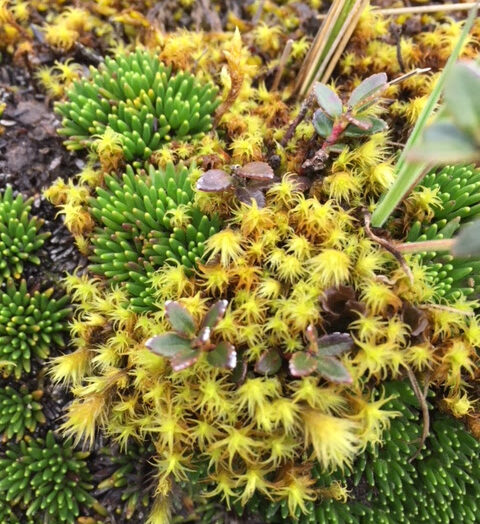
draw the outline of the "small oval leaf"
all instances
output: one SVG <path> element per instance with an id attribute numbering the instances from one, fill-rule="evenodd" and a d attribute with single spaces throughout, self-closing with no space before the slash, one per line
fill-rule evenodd
<path id="1" fill-rule="evenodd" d="M 193 336 L 195 333 L 195 325 L 193 317 L 190 314 L 182 305 L 177 302 L 169 300 L 165 302 L 166 315 L 172 326 L 173 330 L 182 335 L 189 337 Z"/>
<path id="2" fill-rule="evenodd" d="M 263 353 L 260 357 L 256 364 L 255 368 L 255 372 L 260 374 L 269 375 L 275 374 L 281 368 L 282 362 L 282 357 L 276 349 L 272 349 Z"/>
<path id="3" fill-rule="evenodd" d="M 239 355 L 237 355 L 237 363 L 231 374 L 231 379 L 235 384 L 240 385 L 245 381 L 248 369 L 247 363 L 245 359 L 244 359 Z"/>
<path id="4" fill-rule="evenodd" d="M 226 341 L 222 341 L 212 350 L 207 353 L 207 360 L 212 366 L 221 368 L 232 369 L 236 368 L 237 360 L 237 355 L 234 346 Z"/>
<path id="5" fill-rule="evenodd" d="M 241 177 L 246 178 L 257 180 L 271 180 L 274 178 L 274 174 L 273 170 L 270 165 L 265 162 L 255 161 L 246 164 L 243 166 L 237 169 L 236 174 Z"/>
<path id="6" fill-rule="evenodd" d="M 219 192 L 228 190 L 232 185 L 232 179 L 225 171 L 218 169 L 211 169 L 203 174 L 198 180 L 196 184 L 197 190 L 205 192 Z"/>
<path id="7" fill-rule="evenodd" d="M 324 138 L 328 137 L 331 133 L 333 128 L 333 121 L 321 110 L 315 110 L 312 121 L 316 131 L 320 136 Z"/>
<path id="8" fill-rule="evenodd" d="M 341 100 L 335 92 L 331 88 L 324 84 L 316 82 L 314 86 L 314 93 L 318 102 L 319 106 L 323 109 L 323 111 L 333 118 L 339 117 L 343 111 L 343 105 Z"/>
<path id="9" fill-rule="evenodd" d="M 318 360 L 317 366 L 317 370 L 320 375 L 326 379 L 333 382 L 342 383 L 352 383 L 353 380 L 350 374 L 343 364 L 337 359 L 333 357 L 323 357 Z"/>
<path id="10" fill-rule="evenodd" d="M 166 334 L 155 336 L 146 341 L 145 346 L 153 352 L 167 358 L 171 358 L 178 353 L 186 349 L 191 349 L 191 341 L 174 333 L 166 333 Z"/>
<path id="11" fill-rule="evenodd" d="M 295 352 L 292 356 L 289 362 L 289 366 L 290 372 L 294 377 L 302 377 L 307 376 L 314 372 L 317 367 L 317 359 L 308 353 L 304 352 Z"/>
<path id="12" fill-rule="evenodd" d="M 189 348 L 181 351 L 176 354 L 170 361 L 172 369 L 175 371 L 180 371 L 189 367 L 195 363 L 198 359 L 200 355 L 200 350 L 196 349 Z"/>
<path id="13" fill-rule="evenodd" d="M 387 75 L 384 73 L 378 73 L 372 75 L 361 82 L 352 92 L 349 98 L 348 103 L 349 107 L 354 107 L 365 102 L 369 98 L 378 91 L 384 88 L 387 84 Z"/>
<path id="14" fill-rule="evenodd" d="M 221 300 L 213 304 L 207 312 L 202 323 L 202 329 L 206 327 L 210 328 L 212 330 L 223 317 L 225 314 L 228 304 L 228 300 Z"/>
<path id="15" fill-rule="evenodd" d="M 367 117 L 363 118 L 357 118 L 358 121 L 369 125 L 368 129 L 365 128 L 363 129 L 354 124 L 349 124 L 344 132 L 344 136 L 350 137 L 365 136 L 371 135 L 383 131 L 387 128 L 387 123 L 383 120 L 379 118 L 373 117 Z"/>
<path id="16" fill-rule="evenodd" d="M 337 356 L 342 354 L 352 349 L 354 344 L 352 337 L 347 333 L 333 333 L 331 334 L 325 335 L 317 339 L 319 354 L 323 356 Z"/>

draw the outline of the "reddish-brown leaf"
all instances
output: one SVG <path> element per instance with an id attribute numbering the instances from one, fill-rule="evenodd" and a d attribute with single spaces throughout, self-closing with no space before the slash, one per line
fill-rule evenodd
<path id="1" fill-rule="evenodd" d="M 238 169 L 235 173 L 240 177 L 258 180 L 271 180 L 274 178 L 274 174 L 273 170 L 270 165 L 264 162 L 255 161 L 246 164 Z"/>
<path id="2" fill-rule="evenodd" d="M 232 179 L 225 171 L 218 169 L 211 169 L 206 172 L 201 176 L 197 182 L 196 186 L 197 190 L 205 192 L 219 192 L 228 190 L 232 185 Z"/>

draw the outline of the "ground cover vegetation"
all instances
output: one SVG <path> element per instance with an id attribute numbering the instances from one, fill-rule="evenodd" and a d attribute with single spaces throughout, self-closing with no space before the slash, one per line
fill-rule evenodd
<path id="1" fill-rule="evenodd" d="M 463 117 L 453 110 L 452 81 L 444 86 L 450 136 L 461 131 L 469 149 L 435 166 L 432 157 L 408 157 L 405 162 L 430 162 L 406 196 L 378 222 L 378 204 L 395 182 L 405 143 L 431 97 L 452 53 L 465 61 L 455 69 L 469 87 L 479 49 L 480 23 L 471 17 L 463 34 L 465 12 L 441 12 L 384 14 L 381 2 L 363 9 L 347 46 L 327 83 L 314 83 L 308 95 L 297 97 L 297 77 L 330 1 L 147 1 L 97 0 L 88 3 L 0 0 L 0 53 L 6 72 L 0 88 L 0 147 L 9 159 L 0 175 L 0 521 L 91 524 L 193 522 L 345 523 L 476 522 L 480 496 L 478 380 L 480 257 L 455 257 L 447 243 L 480 215 L 480 170 L 477 165 L 475 116 Z M 25 136 L 33 137 L 42 175 L 21 177 L 7 152 L 14 140 L 25 148 Z M 29 116 L 40 100 L 48 115 L 40 122 Z M 447 124 L 436 121 L 424 136 L 427 141 Z"/>

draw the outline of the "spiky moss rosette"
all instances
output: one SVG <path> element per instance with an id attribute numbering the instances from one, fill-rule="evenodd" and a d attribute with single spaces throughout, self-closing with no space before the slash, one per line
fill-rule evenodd
<path id="1" fill-rule="evenodd" d="M 109 175 L 105 178 L 106 189 L 97 188 L 97 197 L 91 200 L 91 213 L 102 227 L 97 228 L 92 240 L 94 253 L 91 257 L 90 271 L 107 277 L 111 283 L 124 283 L 131 298 L 130 302 L 133 311 L 142 312 L 155 307 L 155 292 L 151 281 L 155 270 L 166 264 L 178 264 L 191 271 L 204 256 L 205 241 L 220 228 L 220 220 L 215 216 L 210 218 L 193 205 L 194 194 L 190 180 L 191 170 L 181 166 L 177 168 L 170 164 L 164 169 L 156 169 L 151 165 L 145 170 L 134 171 L 129 165 L 121 180 Z"/>
<path id="2" fill-rule="evenodd" d="M 26 432 L 32 433 L 36 428 L 38 423 L 44 423 L 46 419 L 42 411 L 42 406 L 39 401 L 43 393 L 39 390 L 30 393 L 25 385 L 21 386 L 19 391 L 8 385 L 0 390 L 0 431 L 8 440 L 14 437 L 18 440 L 23 437 Z"/>
<path id="3" fill-rule="evenodd" d="M 407 236 L 409 242 L 451 238 L 464 223 L 476 218 L 480 215 L 480 169 L 471 166 L 448 166 L 439 170 L 434 170 L 426 175 L 407 203 L 408 216 L 415 218 L 415 214 L 421 215 L 420 220 L 415 220 Z M 434 296 L 437 301 L 455 301 L 462 297 L 477 297 L 480 292 L 480 259 L 457 259 L 447 253 L 426 252 L 414 257 L 425 269 L 435 292 Z"/>
<path id="4" fill-rule="evenodd" d="M 0 506 L 0 521 L 4 524 L 35 524 L 31 518 L 26 519 L 23 516 L 21 521 L 9 505 L 2 503 Z"/>
<path id="5" fill-rule="evenodd" d="M 43 220 L 28 217 L 31 207 L 31 200 L 25 201 L 20 193 L 14 199 L 12 187 L 9 185 L 0 197 L 0 280 L 11 277 L 19 278 L 23 271 L 23 264 L 26 262 L 38 265 L 41 260 L 34 254 L 43 244 L 49 233 L 38 233 Z"/>
<path id="6" fill-rule="evenodd" d="M 87 492 L 92 489 L 90 473 L 85 459 L 89 453 L 75 451 L 68 440 L 62 443 L 56 442 L 52 431 L 48 431 L 45 439 L 41 438 L 23 440 L 19 443 L 8 443 L 4 451 L 0 452 L 0 492 L 4 501 L 14 507 L 18 506 L 24 510 L 26 518 L 34 517 L 36 521 L 51 524 L 63 523 L 74 524 L 80 513 L 80 506 L 92 507 L 97 501 Z"/>
<path id="7" fill-rule="evenodd" d="M 385 408 L 391 410 L 396 414 L 383 436 L 381 444 L 368 444 L 366 451 L 355 462 L 351 471 L 336 471 L 327 475 L 317 466 L 313 466 L 313 476 L 316 480 L 315 488 L 320 494 L 320 502 L 306 502 L 307 515 L 302 515 L 298 509 L 296 515 L 298 524 L 344 524 L 438 523 L 461 522 L 467 524 L 474 524 L 477 520 L 480 503 L 480 487 L 478 481 L 480 473 L 479 442 L 467 431 L 462 423 L 438 411 L 430 403 L 431 431 L 420 453 L 415 457 L 422 428 L 419 424 L 420 407 L 409 383 L 397 381 L 384 384 L 383 395 L 389 395 Z M 287 501 L 271 502 L 256 496 L 247 506 L 247 511 L 264 515 L 268 523 L 291 522 Z"/>
<path id="8" fill-rule="evenodd" d="M 125 157 L 129 162 L 137 158 L 148 158 L 155 149 L 174 138 L 190 140 L 212 129 L 212 114 L 220 102 L 216 97 L 217 89 L 208 83 L 202 83 L 189 73 L 182 72 L 172 75 L 172 67 L 166 67 L 153 52 L 138 49 L 135 53 L 118 55 L 114 58 L 107 57 L 98 70 L 90 67 L 91 79 L 75 82 L 67 94 L 68 101 L 56 104 L 56 112 L 63 116 L 61 134 L 70 138 L 65 142 L 69 149 L 85 148 L 91 143 L 93 135 L 102 135 L 108 127 L 120 135 Z"/>
<path id="9" fill-rule="evenodd" d="M 69 298 L 65 295 L 58 299 L 52 297 L 54 288 L 41 292 L 37 290 L 30 294 L 27 289 L 26 281 L 22 280 L 17 288 L 13 280 L 9 280 L 4 288 L 0 289 L 0 360 L 13 365 L 5 367 L 7 373 L 12 370 L 17 379 L 25 372 L 31 372 L 31 358 L 35 356 L 44 359 L 49 355 L 53 343 L 61 347 L 64 345 L 63 335 L 67 328 L 65 321 L 71 310 L 67 307 Z"/>

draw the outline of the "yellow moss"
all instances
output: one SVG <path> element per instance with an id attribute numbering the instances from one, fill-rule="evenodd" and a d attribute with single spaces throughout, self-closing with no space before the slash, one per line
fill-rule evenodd
<path id="1" fill-rule="evenodd" d="M 341 284 L 346 284 L 349 280 L 351 268 L 351 261 L 345 252 L 334 249 L 323 249 L 321 253 L 311 258 L 308 262 L 308 267 L 311 282 L 320 286 L 320 290 L 332 286 L 337 286 Z"/>
<path id="2" fill-rule="evenodd" d="M 238 259 L 243 254 L 244 250 L 242 243 L 243 239 L 239 231 L 231 229 L 225 229 L 208 238 L 206 244 L 207 249 L 210 254 L 210 259 L 214 259 L 218 254 L 220 262 L 224 267 L 228 267 L 229 263 Z"/>
<path id="3" fill-rule="evenodd" d="M 325 414 L 312 409 L 306 409 L 302 411 L 302 415 L 305 426 L 305 433 L 306 445 L 311 446 L 314 458 L 327 470 L 333 470 L 338 467 L 342 469 L 346 466 L 349 467 L 358 449 L 360 442 L 358 435 L 359 427 L 357 423 L 346 418 L 341 418 Z"/>
<path id="4" fill-rule="evenodd" d="M 351 418 L 360 424 L 359 437 L 362 443 L 362 449 L 364 449 L 369 445 L 375 445 L 382 442 L 382 437 L 384 430 L 390 428 L 390 419 L 396 417 L 401 416 L 401 412 L 383 410 L 382 407 L 390 401 L 394 397 L 385 397 L 383 394 L 378 400 L 374 401 L 373 399 L 367 400 L 360 397 L 356 397 L 352 400 L 357 412 Z"/>

